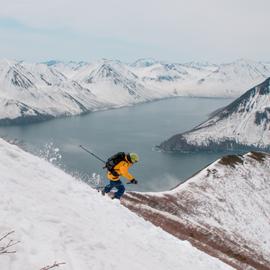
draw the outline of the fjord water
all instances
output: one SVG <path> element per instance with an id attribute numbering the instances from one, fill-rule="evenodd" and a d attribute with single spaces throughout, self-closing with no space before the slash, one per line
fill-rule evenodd
<path id="1" fill-rule="evenodd" d="M 91 113 L 87 115 L 57 119 L 37 124 L 32 124 L 21 126 L 0 127 L 0 136 L 12 140 L 18 140 L 23 148 L 35 154 L 48 157 L 67 171 L 78 176 L 83 180 L 91 182 L 93 174 L 100 175 L 102 180 L 106 183 L 105 172 L 102 168 L 102 163 L 81 150 L 78 146 L 81 144 L 90 149 L 104 159 L 119 151 L 136 152 L 140 155 L 141 161 L 130 170 L 139 182 L 137 186 L 129 185 L 128 190 L 157 191 L 167 190 L 177 185 L 208 164 L 220 157 L 221 153 L 174 154 L 155 151 L 153 147 L 173 135 L 190 129 L 207 119 L 211 112 L 230 103 L 231 99 L 196 98 L 178 97 L 180 98 L 169 99 L 136 105 L 136 106 Z"/>

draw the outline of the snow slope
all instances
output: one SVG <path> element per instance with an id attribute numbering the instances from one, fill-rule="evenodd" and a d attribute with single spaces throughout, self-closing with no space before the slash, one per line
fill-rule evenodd
<path id="1" fill-rule="evenodd" d="M 265 153 L 249 153 L 242 156 L 227 156 L 218 160 L 175 188 L 170 191 L 155 193 L 140 193 L 132 192 L 127 194 L 123 203 L 130 209 L 179 238 L 188 240 L 194 245 L 211 254 L 216 256 L 233 265 L 238 269 L 245 269 L 270 270 L 270 264 L 270 155 Z"/>
<path id="2" fill-rule="evenodd" d="M 0 202 L 1 206 L 0 211 L 0 235 L 15 229 L 15 233 L 11 238 L 21 241 L 14 248 L 18 253 L 12 254 L 0 255 L 0 270 L 37 270 L 54 262 L 67 262 L 58 269 L 68 270 L 106 270 L 137 269 L 146 270 L 153 269 L 157 270 L 200 269 L 209 270 L 228 269 L 232 268 L 218 260 L 198 250 L 185 241 L 180 241 L 158 228 L 138 217 L 117 202 L 101 195 L 84 183 L 63 172 L 46 161 L 25 152 L 19 148 L 0 139 L 0 153 L 1 157 L 0 170 L 0 185 L 1 193 Z"/>
<path id="3" fill-rule="evenodd" d="M 261 83 L 248 91 L 229 105 L 212 116 L 210 119 L 191 130 L 182 134 L 175 135 L 160 145 L 163 150 L 176 151 L 197 151 L 208 150 L 206 151 L 249 149 L 254 149 L 258 148 L 270 151 L 270 78 Z"/>

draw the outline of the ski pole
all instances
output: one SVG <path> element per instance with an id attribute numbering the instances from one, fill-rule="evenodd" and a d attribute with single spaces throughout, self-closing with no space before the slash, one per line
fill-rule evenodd
<path id="1" fill-rule="evenodd" d="M 86 152 L 93 156 L 100 161 L 105 164 L 106 164 L 106 162 L 95 154 L 81 145 L 78 146 Z"/>

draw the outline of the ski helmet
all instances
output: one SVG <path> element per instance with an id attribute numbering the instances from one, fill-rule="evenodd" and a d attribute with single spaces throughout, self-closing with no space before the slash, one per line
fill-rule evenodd
<path id="1" fill-rule="evenodd" d="M 130 158 L 132 163 L 135 163 L 139 161 L 139 157 L 138 154 L 134 153 L 129 153 Z"/>

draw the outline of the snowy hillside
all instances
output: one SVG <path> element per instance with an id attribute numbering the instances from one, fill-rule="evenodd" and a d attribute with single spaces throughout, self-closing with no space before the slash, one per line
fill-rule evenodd
<path id="1" fill-rule="evenodd" d="M 0 139 L 0 153 L 1 157 L 0 170 L 1 177 L 0 186 L 1 191 L 0 202 L 0 216 L 1 220 L 0 229 L 1 236 L 13 230 L 16 232 L 6 240 L 13 239 L 20 242 L 12 248 L 17 253 L 0 255 L 0 270 L 38 270 L 46 265 L 50 265 L 56 262 L 66 262 L 58 269 L 69 270 L 99 270 L 103 269 L 132 270 L 146 270 L 153 269 L 157 270 L 200 269 L 206 270 L 231 269 L 228 265 L 198 250 L 185 241 L 180 241 L 156 227 L 146 222 L 122 206 L 118 202 L 102 196 L 87 185 L 75 179 L 49 163 L 24 151 L 19 148 Z M 2 241 L 0 246 L 7 244 Z"/>
<path id="2" fill-rule="evenodd" d="M 212 117 L 205 122 L 190 131 L 180 134 L 174 136 L 160 145 L 160 148 L 166 151 L 179 151 L 184 152 L 197 151 L 240 150 L 261 148 L 259 149 L 270 150 L 270 78 L 262 83 L 251 89 L 232 103 L 212 116 Z"/>
<path id="3" fill-rule="evenodd" d="M 38 121 L 60 116 L 75 115 L 101 109 L 120 107 L 169 97 L 182 96 L 217 97 L 237 97 L 250 87 L 270 76 L 270 65 L 254 61 L 240 60 L 227 64 L 218 65 L 206 63 L 192 62 L 183 64 L 163 62 L 150 59 L 140 59 L 134 63 L 128 64 L 115 60 L 103 59 L 92 63 L 71 61 L 66 63 L 58 61 L 50 61 L 43 63 L 32 64 L 24 62 L 0 60 L 0 124 L 19 123 Z"/>
<path id="4" fill-rule="evenodd" d="M 141 193 L 131 192 L 125 196 L 124 205 L 141 216 L 181 239 L 187 239 L 195 246 L 229 263 L 238 269 L 247 270 L 245 269 L 270 270 L 270 264 L 270 155 L 261 153 L 249 153 L 242 156 L 226 156 L 215 162 L 169 192 L 149 193 Z"/>

